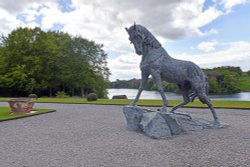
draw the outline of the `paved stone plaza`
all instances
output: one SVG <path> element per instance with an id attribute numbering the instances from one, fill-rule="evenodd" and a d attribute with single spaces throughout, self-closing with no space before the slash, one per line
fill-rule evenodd
<path id="1" fill-rule="evenodd" d="M 45 103 L 34 105 L 38 108 L 52 108 L 58 110 L 56 112 L 32 117 L 4 122 L 0 122 L 0 166 L 19 167 L 70 167 L 100 167 L 116 167 L 120 166 L 127 167 L 149 167 L 188 166 L 192 167 L 201 166 L 201 167 L 208 166 L 250 166 L 250 110 L 222 109 L 217 109 L 218 115 L 222 122 L 230 124 L 230 127 L 222 129 L 211 129 L 186 133 L 168 139 L 158 140 L 151 139 L 144 135 L 133 132 L 127 130 L 126 123 L 122 110 L 123 106 L 101 105 L 67 104 L 50 104 Z M 199 109 L 183 108 L 178 111 L 186 111 L 191 114 L 194 118 L 203 118 L 213 120 L 209 109 Z M 7 106 L 7 103 L 0 102 L 0 106 Z"/>

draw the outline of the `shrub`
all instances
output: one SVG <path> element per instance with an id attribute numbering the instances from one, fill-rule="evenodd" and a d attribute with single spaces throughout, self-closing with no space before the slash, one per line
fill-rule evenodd
<path id="1" fill-rule="evenodd" d="M 87 95 L 87 101 L 96 101 L 97 99 L 97 95 L 95 93 L 91 93 Z"/>
<path id="2" fill-rule="evenodd" d="M 28 96 L 29 98 L 33 98 L 37 99 L 39 97 L 35 94 L 29 94 Z"/>
<path id="3" fill-rule="evenodd" d="M 65 98 L 70 97 L 63 91 L 59 91 L 56 93 L 56 97 L 59 98 Z"/>

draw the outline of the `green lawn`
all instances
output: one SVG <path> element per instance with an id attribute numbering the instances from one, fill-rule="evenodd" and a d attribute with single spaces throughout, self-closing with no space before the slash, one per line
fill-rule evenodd
<path id="1" fill-rule="evenodd" d="M 110 99 L 99 99 L 96 101 L 90 102 L 85 99 L 79 98 L 39 98 L 35 101 L 37 102 L 58 103 L 65 103 L 94 104 L 101 104 L 119 105 L 126 105 L 132 102 L 132 100 L 130 99 L 118 99 L 114 100 Z M 237 108 L 250 109 L 250 101 L 221 101 L 213 100 L 214 107 L 219 108 Z M 162 101 L 160 100 L 141 100 L 136 104 L 143 106 L 160 106 L 162 105 Z M 190 107 L 208 107 L 197 100 L 192 103 L 190 103 L 187 105 L 185 106 Z M 169 106 L 172 106 L 176 105 L 182 101 L 178 100 L 169 100 Z M 0 101 L 6 101 L 10 99 L 11 98 L 0 98 Z"/>
<path id="2" fill-rule="evenodd" d="M 10 108 L 8 107 L 1 107 L 0 105 L 0 121 L 2 121 L 14 119 L 27 117 L 36 115 L 52 112 L 56 110 L 48 109 L 33 109 L 37 111 L 38 112 L 26 114 L 12 114 Z"/>

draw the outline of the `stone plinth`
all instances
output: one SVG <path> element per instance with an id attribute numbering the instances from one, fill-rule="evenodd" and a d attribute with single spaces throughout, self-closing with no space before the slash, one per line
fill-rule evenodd
<path id="1" fill-rule="evenodd" d="M 153 138 L 157 139 L 169 137 L 180 134 L 182 132 L 192 131 L 205 129 L 212 128 L 222 128 L 227 126 L 228 125 L 216 124 L 212 121 L 193 119 L 192 120 L 191 116 L 185 114 L 171 113 L 155 111 L 135 106 L 124 106 L 123 108 L 123 112 L 126 118 L 128 130 L 134 131 L 141 132 L 150 137 Z"/>
<path id="2" fill-rule="evenodd" d="M 34 103 L 34 100 L 33 100 L 29 98 L 16 98 L 18 99 L 13 99 L 8 101 L 9 104 L 11 109 L 12 113 L 17 114 L 30 113 L 32 111 Z"/>

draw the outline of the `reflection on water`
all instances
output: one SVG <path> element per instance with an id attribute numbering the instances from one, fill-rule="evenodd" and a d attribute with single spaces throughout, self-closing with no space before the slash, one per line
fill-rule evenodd
<path id="1" fill-rule="evenodd" d="M 233 100 L 246 101 L 250 101 L 250 92 L 243 92 L 239 93 L 230 95 L 212 95 L 208 96 L 212 99 L 217 100 Z M 108 89 L 108 96 L 111 100 L 114 94 L 115 95 L 125 95 L 129 98 L 127 99 L 134 99 L 137 93 L 137 89 Z M 141 95 L 140 99 L 161 99 L 161 98 L 160 94 L 156 91 L 143 91 Z M 181 95 L 170 92 L 166 92 L 165 94 L 169 100 L 181 100 L 182 98 L 182 96 Z"/>

